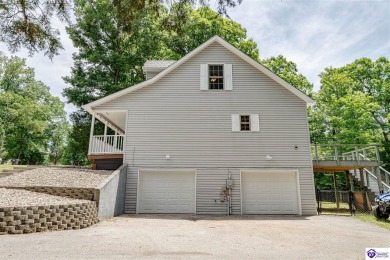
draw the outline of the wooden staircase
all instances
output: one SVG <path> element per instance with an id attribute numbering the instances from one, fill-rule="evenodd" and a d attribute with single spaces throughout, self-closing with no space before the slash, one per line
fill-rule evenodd
<path id="1" fill-rule="evenodd" d="M 362 189 L 369 191 L 371 191 L 377 195 L 382 191 L 390 191 L 390 172 L 381 167 L 382 163 L 380 159 L 379 148 L 378 144 L 314 144 L 312 146 L 313 172 L 333 172 L 334 174 L 339 173 L 348 173 L 349 179 L 350 190 L 354 190 L 353 183 L 357 182 Z"/>
<path id="2" fill-rule="evenodd" d="M 370 170 L 366 168 L 364 168 L 362 172 L 364 174 L 360 174 L 360 171 L 356 171 L 352 170 L 350 172 L 354 178 L 360 185 L 361 188 L 374 192 L 376 195 L 380 194 L 381 189 L 379 188 L 377 176 Z M 389 184 L 390 177 L 390 173 L 382 167 L 379 167 L 379 173 L 381 176 L 381 182 L 383 187 L 383 191 L 386 192 L 390 192 L 390 182 Z"/>

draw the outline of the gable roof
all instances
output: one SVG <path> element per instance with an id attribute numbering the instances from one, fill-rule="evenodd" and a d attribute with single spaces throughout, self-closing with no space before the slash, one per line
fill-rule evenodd
<path id="1" fill-rule="evenodd" d="M 92 113 L 92 108 L 110 101 L 132 92 L 136 91 L 142 88 L 152 84 L 156 82 L 163 77 L 181 65 L 212 44 L 216 42 L 220 44 L 247 62 L 282 86 L 295 95 L 303 100 L 308 104 L 316 103 L 312 99 L 285 81 L 271 71 L 236 48 L 218 36 L 215 36 L 210 39 L 195 49 L 179 60 L 173 63 L 160 73 L 154 77 L 141 83 L 135 85 L 122 90 L 87 104 L 81 107 L 91 113 Z"/>

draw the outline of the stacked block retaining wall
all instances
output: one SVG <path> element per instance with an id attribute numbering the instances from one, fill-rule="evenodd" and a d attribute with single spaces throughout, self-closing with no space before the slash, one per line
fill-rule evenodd
<path id="1" fill-rule="evenodd" d="M 18 207 L 8 207 L 0 208 L 0 235 L 7 234 L 18 234 L 40 232 L 48 230 L 65 230 L 86 228 L 98 222 L 96 202 L 93 201 L 87 202 L 64 205 L 36 206 Z"/>

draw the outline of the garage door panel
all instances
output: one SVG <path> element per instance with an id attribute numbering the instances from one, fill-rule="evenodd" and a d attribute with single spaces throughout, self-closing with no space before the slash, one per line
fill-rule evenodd
<path id="1" fill-rule="evenodd" d="M 195 171 L 173 171 L 171 172 L 166 170 L 160 171 L 142 171 L 141 169 L 139 176 L 138 213 L 195 213 Z"/>
<path id="2" fill-rule="evenodd" d="M 296 173 L 291 171 L 282 172 L 284 171 L 270 172 L 252 171 L 250 172 L 242 172 L 241 176 L 242 192 L 242 210 L 243 214 L 299 214 L 298 194 Z"/>

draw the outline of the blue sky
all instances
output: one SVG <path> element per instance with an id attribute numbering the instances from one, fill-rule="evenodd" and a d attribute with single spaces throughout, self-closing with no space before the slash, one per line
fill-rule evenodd
<path id="1" fill-rule="evenodd" d="M 289 60 L 294 61 L 298 66 L 299 71 L 314 83 L 316 91 L 319 87 L 319 79 L 318 74 L 326 67 L 338 67 L 352 62 L 356 59 L 363 57 L 374 59 L 383 56 L 390 58 L 390 0 L 301 0 L 243 0 L 242 4 L 228 11 L 230 17 L 247 29 L 248 37 L 253 38 L 259 46 L 261 59 L 282 54 Z M 62 33 L 61 38 L 65 49 L 51 61 L 41 54 L 37 54 L 30 58 L 24 50 L 14 54 L 27 59 L 27 64 L 35 69 L 37 78 L 50 87 L 53 95 L 59 96 L 65 101 L 61 94 L 66 85 L 62 80 L 62 76 L 69 75 L 70 69 L 73 64 L 72 55 L 76 50 L 67 36 L 61 23 L 56 22 Z M 0 51 L 10 55 L 4 44 L 0 44 Z M 74 107 L 70 104 L 65 106 L 68 112 L 74 111 Z"/>

